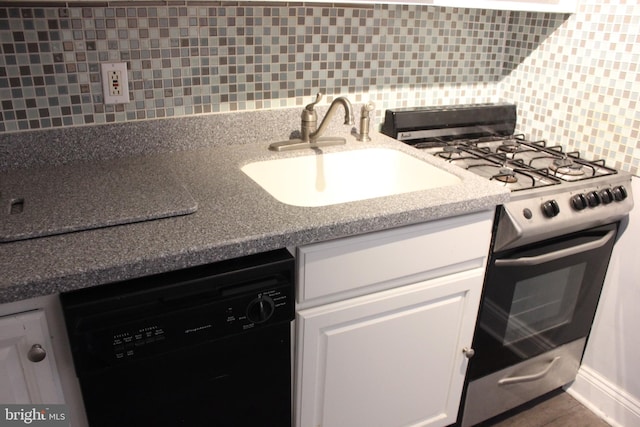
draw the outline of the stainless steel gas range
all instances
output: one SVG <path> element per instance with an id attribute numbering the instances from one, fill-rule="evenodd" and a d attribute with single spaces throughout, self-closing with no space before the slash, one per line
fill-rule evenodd
<path id="1" fill-rule="evenodd" d="M 620 229 L 620 222 L 633 207 L 630 174 L 607 167 L 603 160 L 586 160 L 576 152 L 567 152 L 561 147 L 542 141 L 529 141 L 522 135 L 514 134 L 517 119 L 516 106 L 512 104 L 481 104 L 390 110 L 386 111 L 382 132 L 511 189 L 511 201 L 497 208 L 490 253 L 473 345 L 475 355 L 470 361 L 459 423 L 464 426 L 474 425 L 566 384 L 575 379 L 596 310 L 613 246 Z"/>

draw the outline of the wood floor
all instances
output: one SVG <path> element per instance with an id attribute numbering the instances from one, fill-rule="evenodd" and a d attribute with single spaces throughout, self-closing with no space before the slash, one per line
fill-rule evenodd
<path id="1" fill-rule="evenodd" d="M 601 427 L 609 427 L 609 425 L 581 404 L 568 394 L 559 390 L 522 407 L 480 424 L 481 427 Z"/>

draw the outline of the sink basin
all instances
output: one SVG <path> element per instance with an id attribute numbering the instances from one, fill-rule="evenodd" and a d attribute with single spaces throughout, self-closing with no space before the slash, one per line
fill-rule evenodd
<path id="1" fill-rule="evenodd" d="M 283 203 L 296 206 L 311 207 L 324 206 L 418 191 L 433 188 L 453 185 L 461 182 L 460 178 L 401 151 L 385 148 L 369 148 L 338 152 L 324 153 L 254 162 L 244 166 L 240 169 L 276 199 Z"/>

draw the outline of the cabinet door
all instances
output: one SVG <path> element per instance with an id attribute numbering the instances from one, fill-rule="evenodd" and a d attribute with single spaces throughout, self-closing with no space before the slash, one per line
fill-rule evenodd
<path id="1" fill-rule="evenodd" d="M 296 427 L 366 427 L 443 426 L 451 424 L 456 420 L 467 363 L 463 348 L 471 344 L 482 284 L 483 273 L 481 268 L 301 311 L 297 315 L 298 341 L 296 395 Z"/>
<path id="2" fill-rule="evenodd" d="M 55 363 L 44 312 L 37 310 L 22 314 L 0 317 L 0 401 L 4 404 L 53 404 L 64 403 L 60 384 L 55 367 Z M 39 345 L 46 353 L 44 359 L 36 362 L 30 360 L 29 351 L 35 345 Z"/>

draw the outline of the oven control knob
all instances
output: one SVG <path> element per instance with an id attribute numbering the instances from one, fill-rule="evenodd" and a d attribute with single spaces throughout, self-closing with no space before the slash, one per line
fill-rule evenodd
<path id="1" fill-rule="evenodd" d="M 257 323 L 261 323 L 267 321 L 273 314 L 275 309 L 275 305 L 273 300 L 269 296 L 263 295 L 255 299 L 250 302 L 247 308 L 247 318 L 252 322 Z"/>
<path id="2" fill-rule="evenodd" d="M 560 211 L 559 205 L 558 205 L 557 201 L 552 199 L 547 201 L 543 203 L 542 208 L 544 215 L 550 218 L 554 217 L 558 215 Z"/>
<path id="3" fill-rule="evenodd" d="M 608 204 L 612 202 L 613 200 L 613 194 L 611 190 L 612 189 L 607 188 L 600 191 L 600 196 L 603 204 Z"/>
<path id="4" fill-rule="evenodd" d="M 618 186 L 614 188 L 613 187 L 612 191 L 614 199 L 619 202 L 625 200 L 628 196 L 627 189 L 623 186 Z"/>
<path id="5" fill-rule="evenodd" d="M 593 191 L 586 195 L 587 200 L 590 207 L 594 207 L 598 206 L 601 202 L 601 200 L 600 196 L 597 192 Z"/>
<path id="6" fill-rule="evenodd" d="M 589 206 L 588 205 L 587 197 L 583 194 L 577 194 L 571 198 L 571 203 L 574 208 L 575 209 L 579 211 L 584 209 Z"/>

